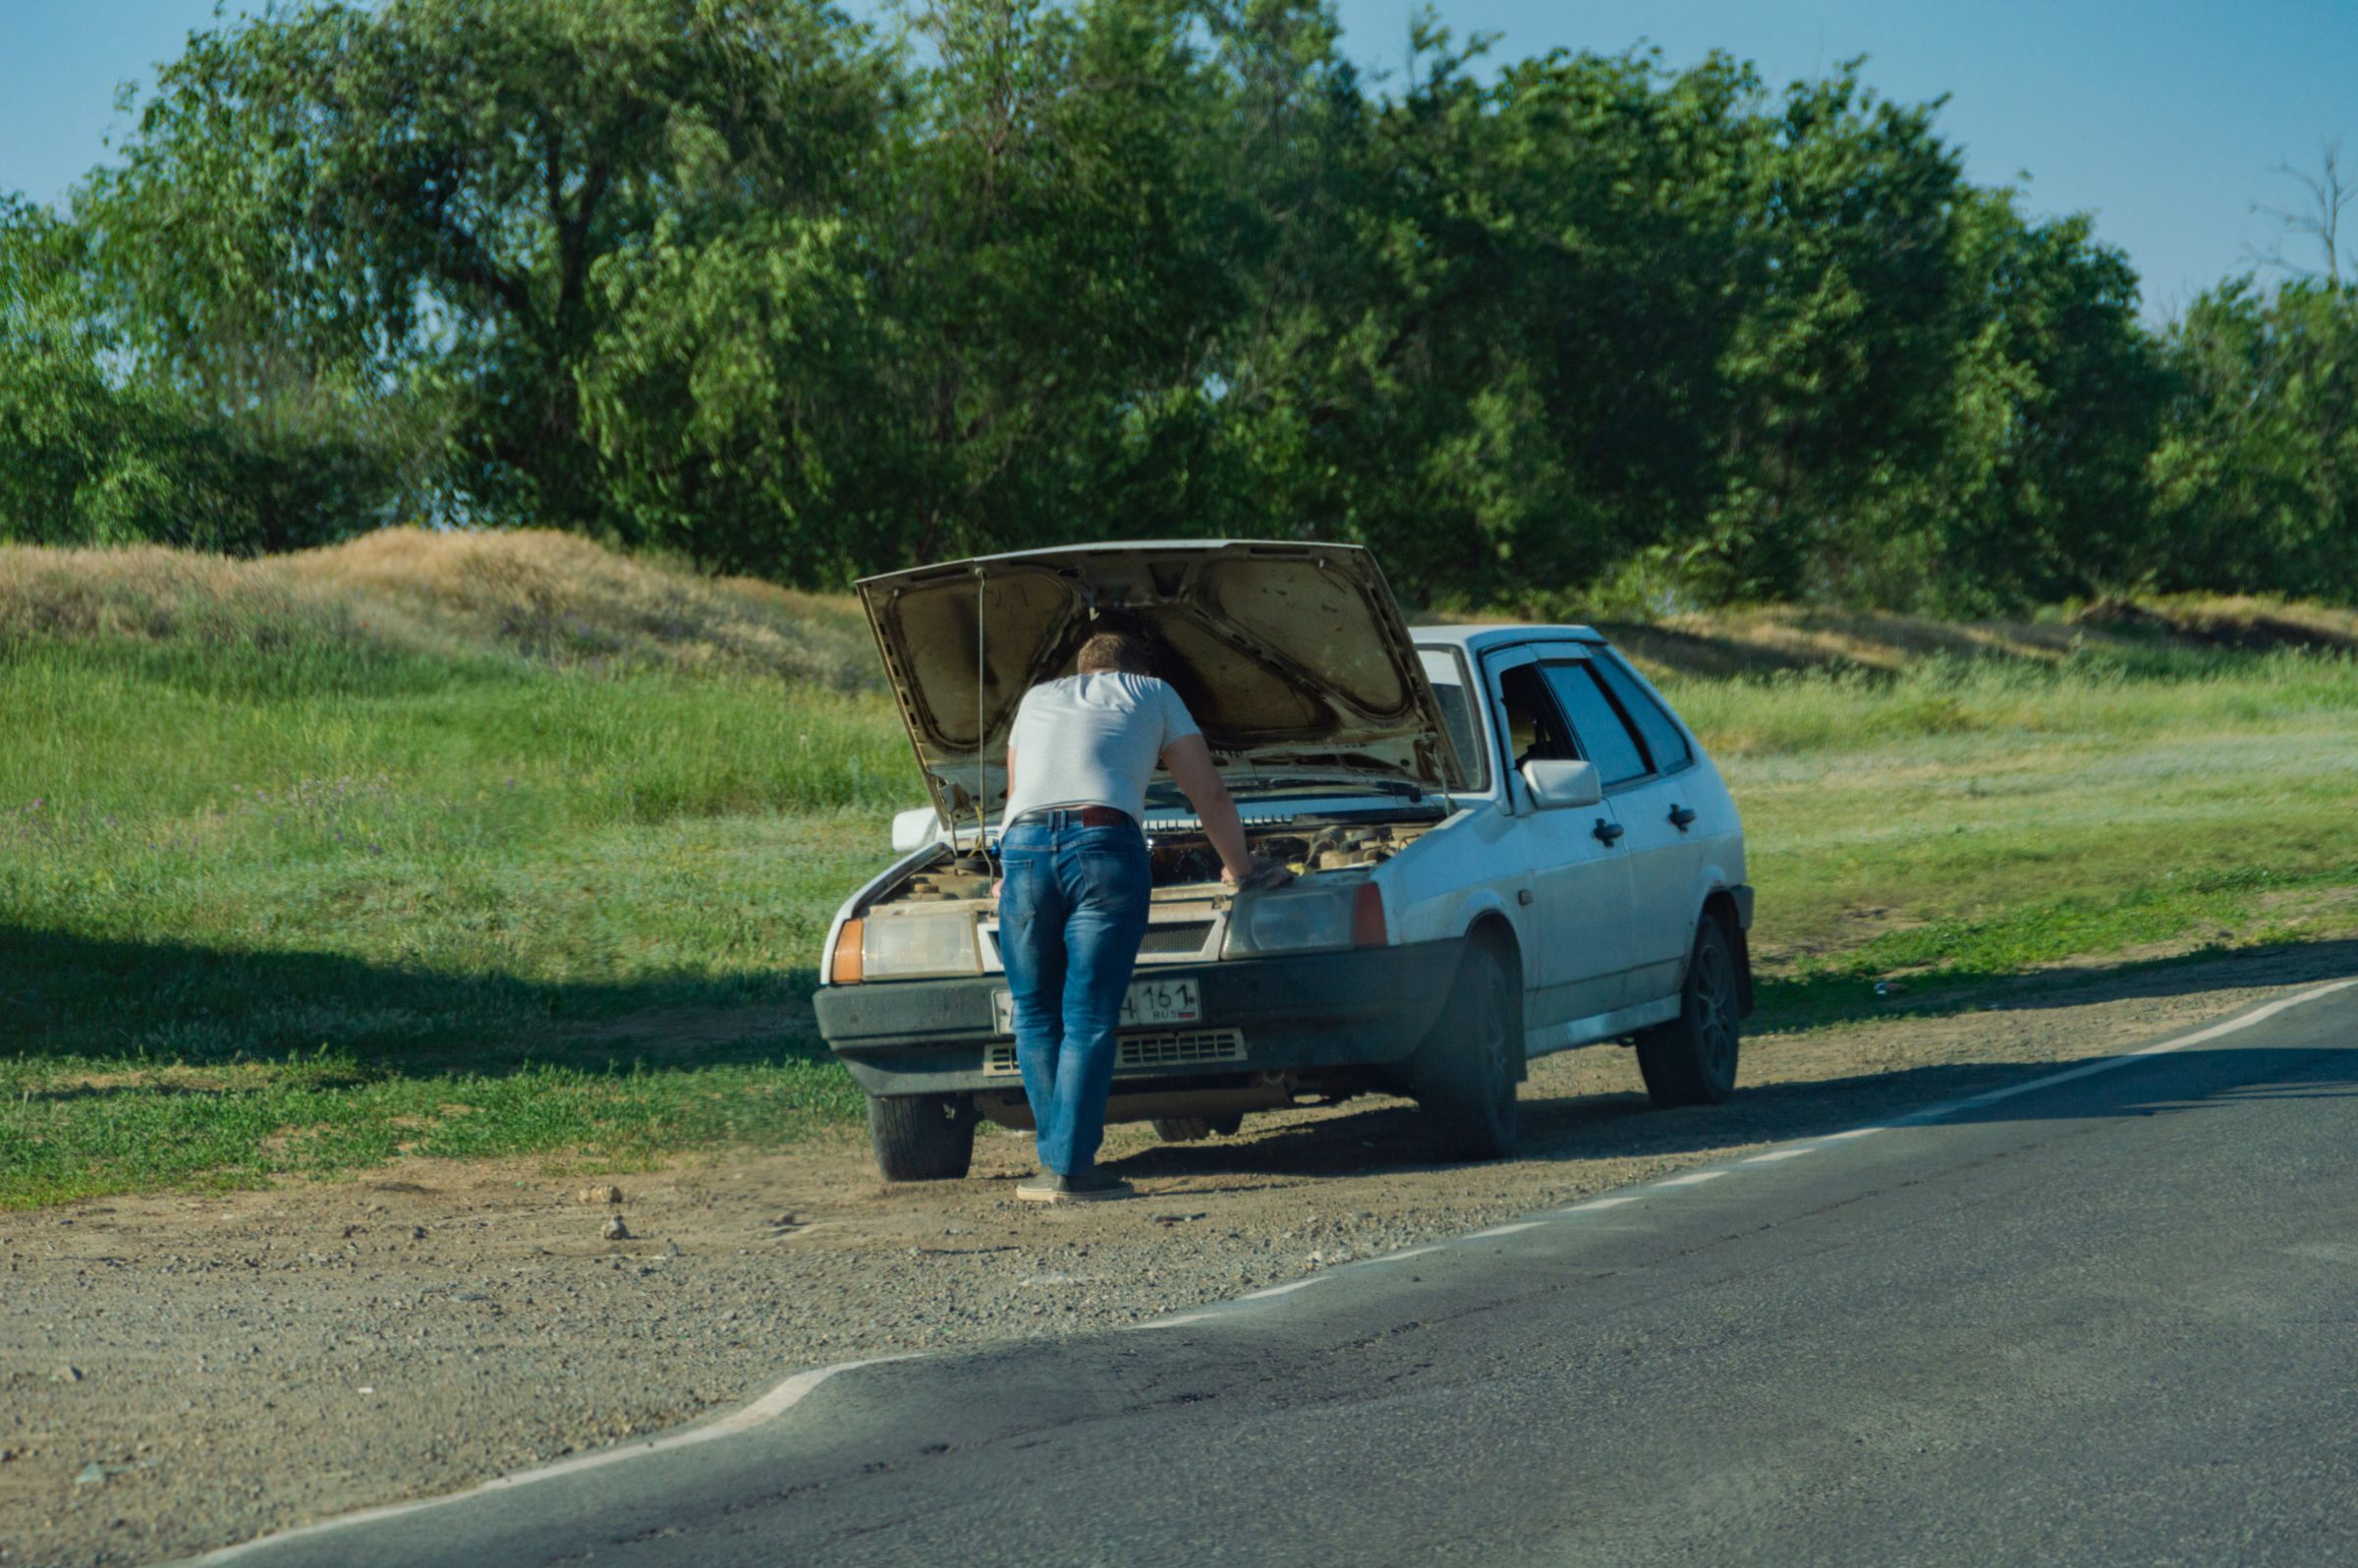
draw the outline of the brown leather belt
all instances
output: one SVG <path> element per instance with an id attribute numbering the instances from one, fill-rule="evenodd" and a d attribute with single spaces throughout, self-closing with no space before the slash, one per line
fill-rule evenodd
<path id="1" fill-rule="evenodd" d="M 1130 827 L 1136 825 L 1134 818 L 1119 810 L 1100 806 L 1085 806 L 1077 808 L 1048 808 L 1028 812 L 1015 819 L 1018 823 L 1033 822 L 1053 826 L 1060 817 L 1075 818 L 1082 827 Z"/>

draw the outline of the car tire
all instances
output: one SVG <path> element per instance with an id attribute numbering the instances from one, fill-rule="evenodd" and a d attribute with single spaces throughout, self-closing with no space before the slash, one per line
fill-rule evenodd
<path id="1" fill-rule="evenodd" d="M 1489 943 L 1478 942 L 1468 947 L 1438 1021 L 1411 1059 L 1410 1086 L 1427 1125 L 1445 1157 L 1472 1160 L 1498 1158 L 1511 1152 L 1516 1139 L 1516 1070 L 1520 1049 L 1521 997 L 1509 965 Z"/>
<path id="2" fill-rule="evenodd" d="M 1152 1119 L 1151 1126 L 1158 1137 L 1167 1142 L 1181 1143 L 1206 1141 L 1215 1136 L 1233 1136 L 1241 1129 L 1242 1114 L 1230 1113 L 1225 1115 L 1158 1118 Z"/>
<path id="3" fill-rule="evenodd" d="M 1679 1016 L 1670 1022 L 1639 1033 L 1635 1042 L 1639 1068 L 1654 1106 L 1664 1108 L 1727 1102 L 1734 1090 L 1740 1044 L 1740 992 L 1733 952 L 1718 919 L 1707 914 L 1699 923 L 1681 992 Z"/>
<path id="4" fill-rule="evenodd" d="M 930 1094 L 914 1096 L 869 1097 L 869 1124 L 878 1169 L 887 1181 L 902 1182 L 956 1179 L 966 1176 L 971 1168 L 977 1114 L 971 1095 Z"/>

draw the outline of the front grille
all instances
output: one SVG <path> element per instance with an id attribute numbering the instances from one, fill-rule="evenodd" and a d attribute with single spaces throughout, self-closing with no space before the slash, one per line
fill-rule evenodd
<path id="1" fill-rule="evenodd" d="M 1140 950 L 1142 955 L 1182 953 L 1195 954 L 1202 952 L 1211 929 L 1211 922 L 1174 923 L 1151 924 L 1147 928 Z"/>
<path id="2" fill-rule="evenodd" d="M 1209 1029 L 1125 1036 L 1118 1040 L 1116 1071 L 1146 1071 L 1173 1066 L 1243 1060 L 1246 1054 L 1242 1032 L 1231 1029 Z"/>
<path id="3" fill-rule="evenodd" d="M 1244 1061 L 1246 1053 L 1242 1032 L 1234 1029 L 1210 1029 L 1122 1036 L 1117 1040 L 1116 1073 L 1145 1073 L 1200 1064 Z M 985 1077 L 1017 1077 L 1021 1074 L 1013 1041 L 993 1041 L 986 1045 L 982 1069 Z"/>

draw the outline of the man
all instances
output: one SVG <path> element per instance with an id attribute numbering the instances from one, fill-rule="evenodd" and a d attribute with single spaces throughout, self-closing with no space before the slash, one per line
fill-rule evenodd
<path id="1" fill-rule="evenodd" d="M 1103 633 L 1089 638 L 1077 657 L 1077 674 L 1033 688 L 1022 700 L 1009 739 L 1007 795 L 1000 842 L 999 943 L 1011 993 L 1019 1068 L 1036 1121 L 1041 1175 L 1018 1188 L 1018 1197 L 1033 1202 L 1087 1202 L 1130 1197 L 1133 1189 L 1095 1168 L 1116 1053 L 1116 1027 L 1149 919 L 1151 872 L 1142 827 L 1146 788 L 1158 763 L 1180 785 L 1223 863 L 1222 881 L 1241 887 L 1269 872 L 1250 857 L 1238 813 L 1197 726 L 1174 689 L 1151 674 L 1148 645 L 1133 634 Z"/>

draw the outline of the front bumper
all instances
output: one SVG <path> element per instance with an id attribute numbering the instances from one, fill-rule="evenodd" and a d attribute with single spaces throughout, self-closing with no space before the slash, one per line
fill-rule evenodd
<path id="1" fill-rule="evenodd" d="M 1120 1078 L 1183 1079 L 1302 1069 L 1383 1065 L 1404 1060 L 1429 1033 L 1448 992 L 1466 942 L 1456 939 L 1392 947 L 1152 967 L 1151 979 L 1196 980 L 1205 1018 L 1189 1030 L 1236 1030 L 1244 1040 L 1242 1058 L 1122 1071 Z M 994 1023 L 993 993 L 1006 988 L 1003 975 L 942 980 L 880 981 L 819 987 L 814 1001 L 820 1032 L 865 1092 L 878 1096 L 1021 1089 L 1017 1079 L 983 1072 L 987 1049 L 1010 1038 Z"/>

